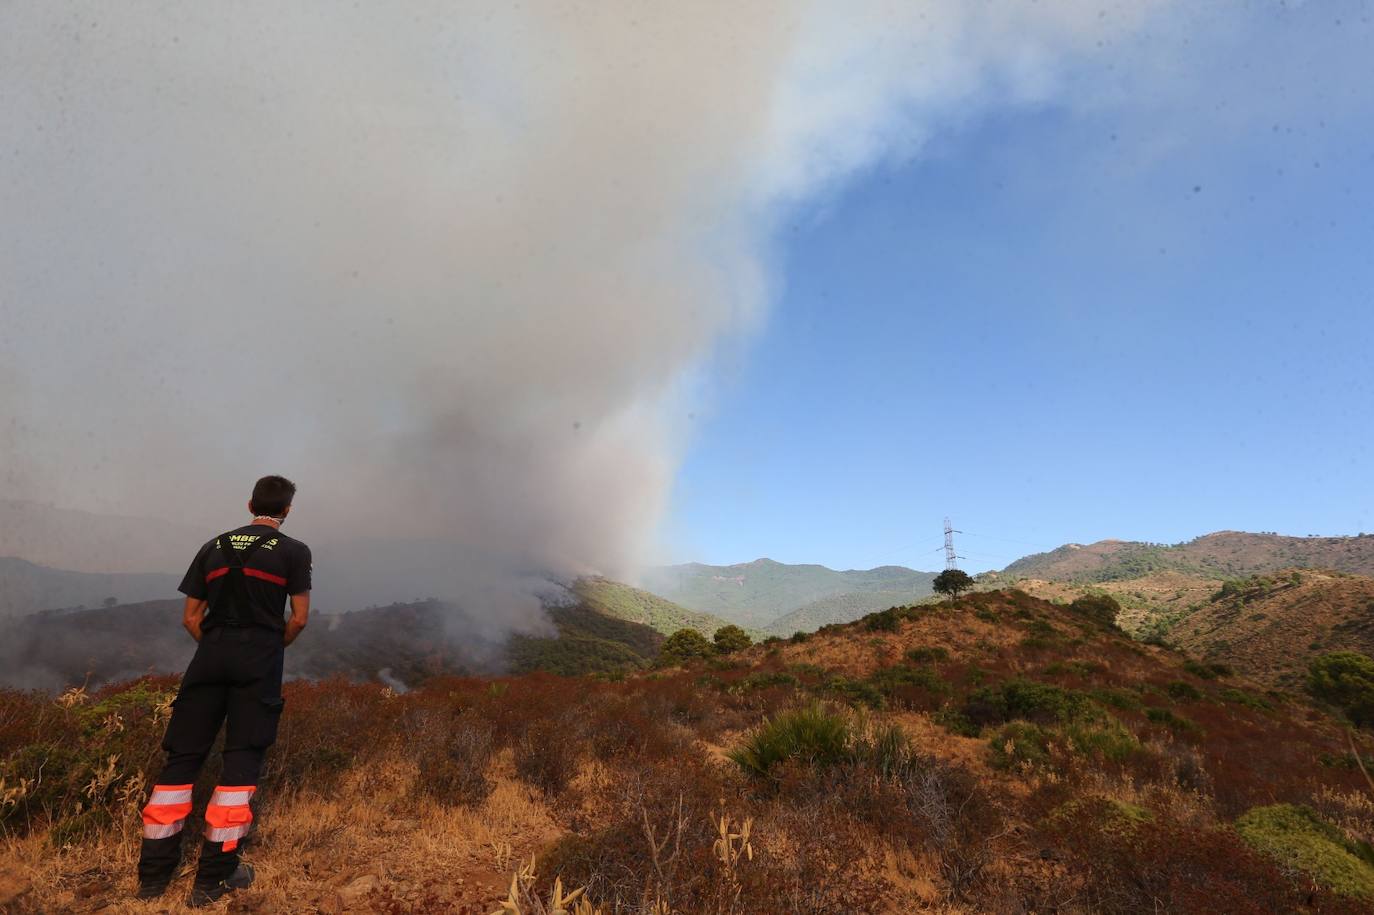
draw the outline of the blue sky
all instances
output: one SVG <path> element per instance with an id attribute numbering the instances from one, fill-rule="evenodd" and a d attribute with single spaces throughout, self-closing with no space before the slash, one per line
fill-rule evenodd
<path id="1" fill-rule="evenodd" d="M 700 413 L 674 496 L 670 535 L 676 561 L 741 562 L 761 556 L 847 568 L 891 563 L 937 569 L 943 516 L 953 517 L 968 569 L 994 568 L 1035 549 L 1112 537 L 1175 543 L 1218 528 L 1343 535 L 1374 529 L 1374 66 L 1366 62 L 1374 33 L 1362 4 L 1336 3 L 1272 9 L 1156 63 L 1169 77 L 1136 90 L 1124 73 L 1101 94 L 1069 92 L 1036 106 L 996 108 L 934 138 L 918 156 L 884 164 L 785 219 L 777 239 L 778 297 L 765 328 L 746 346 L 720 358 L 708 409 Z"/>

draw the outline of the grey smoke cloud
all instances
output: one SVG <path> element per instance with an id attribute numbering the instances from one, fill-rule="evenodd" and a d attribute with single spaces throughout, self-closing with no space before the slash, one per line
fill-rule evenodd
<path id="1" fill-rule="evenodd" d="M 12 2 L 0 10 L 0 381 L 0 496 L 223 527 L 259 472 L 286 472 L 303 485 L 294 532 L 306 538 L 441 538 L 482 555 L 513 556 L 512 568 L 625 575 L 653 552 L 676 464 L 694 377 L 718 345 L 759 325 L 770 297 L 770 231 L 782 214 L 885 157 L 914 155 L 933 132 L 999 104 L 1035 103 L 1065 91 L 1065 77 L 1102 43 L 1131 35 L 1161 4 L 937 0 L 921 3 L 479 3 L 187 5 Z"/>

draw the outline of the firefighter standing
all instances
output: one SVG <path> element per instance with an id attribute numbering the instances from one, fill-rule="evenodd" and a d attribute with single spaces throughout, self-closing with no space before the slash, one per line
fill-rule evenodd
<path id="1" fill-rule="evenodd" d="M 211 540 L 199 550 L 178 590 L 186 595 L 183 624 L 199 644 L 178 691 L 163 744 L 168 759 L 143 813 L 143 839 L 138 870 L 140 899 L 156 898 L 166 890 L 180 863 L 181 829 L 192 808 L 192 787 L 221 727 L 225 725 L 222 775 L 205 811 L 204 842 L 189 905 L 206 905 L 253 882 L 253 868 L 239 861 L 239 850 L 253 819 L 250 806 L 266 749 L 274 742 L 283 705 L 281 694 L 284 650 L 307 625 L 312 558 L 308 546 L 279 532 L 295 493 L 295 485 L 279 475 L 258 480 L 248 504 L 254 522 Z M 282 619 L 288 595 L 291 609 L 289 621 Z"/>

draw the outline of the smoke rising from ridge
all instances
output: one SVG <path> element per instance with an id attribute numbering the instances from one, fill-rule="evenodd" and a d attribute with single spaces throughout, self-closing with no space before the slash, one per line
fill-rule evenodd
<path id="1" fill-rule="evenodd" d="M 992 105 L 1051 99 L 1083 56 L 1139 27 L 1156 4 L 938 0 L 922 3 L 407 4 L 346 9 L 330 3 L 185 7 L 18 2 L 0 9 L 0 321 L 0 495 L 223 527 L 259 472 L 284 472 L 302 485 L 294 532 L 304 537 L 453 540 L 480 557 L 509 556 L 511 568 L 624 575 L 652 553 L 672 480 L 695 376 L 719 344 L 758 325 L 768 302 L 770 232 L 782 214 L 884 157 L 913 155 L 930 134 Z"/>

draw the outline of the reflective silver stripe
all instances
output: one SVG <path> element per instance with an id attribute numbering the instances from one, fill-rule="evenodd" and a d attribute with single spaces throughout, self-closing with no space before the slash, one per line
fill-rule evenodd
<path id="1" fill-rule="evenodd" d="M 228 807 L 243 806 L 248 804 L 253 794 L 252 790 L 227 791 L 218 788 L 214 793 L 209 803 L 214 805 Z"/>
<path id="2" fill-rule="evenodd" d="M 212 828 L 207 825 L 204 836 L 207 840 L 213 842 L 223 842 L 240 839 L 247 835 L 251 824 L 244 824 L 236 826 Z"/>
<path id="3" fill-rule="evenodd" d="M 170 824 L 145 824 L 143 827 L 143 838 L 150 839 L 160 839 L 169 837 L 177 834 L 183 829 L 184 823 L 184 819 Z"/>
<path id="4" fill-rule="evenodd" d="M 149 805 L 164 805 L 190 803 L 192 799 L 192 789 L 176 790 L 155 789 L 148 802 Z"/>

